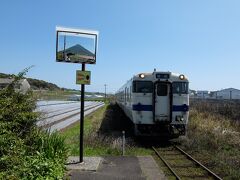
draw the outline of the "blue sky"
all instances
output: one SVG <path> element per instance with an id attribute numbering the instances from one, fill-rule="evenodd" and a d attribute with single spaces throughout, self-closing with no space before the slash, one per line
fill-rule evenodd
<path id="1" fill-rule="evenodd" d="M 66 37 L 66 49 L 78 44 L 82 46 L 86 49 L 95 54 L 95 35 L 88 36 L 84 36 L 82 37 L 81 35 L 77 36 L 73 35 L 68 33 L 67 35 L 59 35 L 58 40 L 59 47 L 58 51 L 60 51 L 64 50 L 64 37 Z"/>
<path id="2" fill-rule="evenodd" d="M 134 74 L 141 72 L 152 72 L 154 68 L 160 71 L 171 71 L 185 74 L 189 77 L 191 89 L 202 90 L 216 90 L 229 87 L 240 88 L 239 74 L 240 70 L 240 0 L 153 0 L 149 1 L 143 0 L 100 0 L 90 0 L 86 1 L 74 0 L 63 1 L 59 0 L 44 1 L 2 0 L 0 4 L 1 9 L 0 14 L 0 47 L 1 51 L 0 66 L 0 72 L 9 73 L 16 73 L 29 66 L 35 65 L 26 76 L 52 82 L 62 87 L 79 89 L 80 85 L 75 85 L 75 70 L 81 69 L 81 65 L 55 62 L 56 35 L 55 30 L 56 26 L 63 26 L 99 30 L 99 41 L 96 65 L 87 65 L 86 69 L 92 71 L 92 84 L 85 89 L 89 91 L 104 91 L 104 84 L 107 84 L 108 91 L 114 92 Z"/>

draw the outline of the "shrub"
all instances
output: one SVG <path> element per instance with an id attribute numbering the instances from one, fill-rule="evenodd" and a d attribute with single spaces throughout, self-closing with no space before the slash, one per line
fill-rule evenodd
<path id="1" fill-rule="evenodd" d="M 14 77 L 14 81 L 7 87 L 0 91 L 0 179 L 59 179 L 63 177 L 64 173 L 64 164 L 67 157 L 67 150 L 64 143 L 64 138 L 56 133 L 51 134 L 38 128 L 36 124 L 38 113 L 34 112 L 35 106 L 35 101 L 32 96 L 32 91 L 25 94 L 14 91 L 14 86 L 17 81 L 22 78 L 24 74 L 29 70 L 26 69 L 18 75 Z"/>

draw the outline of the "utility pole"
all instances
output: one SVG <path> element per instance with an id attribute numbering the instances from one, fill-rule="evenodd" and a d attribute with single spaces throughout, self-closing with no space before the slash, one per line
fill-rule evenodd
<path id="1" fill-rule="evenodd" d="M 106 101 L 106 86 L 108 85 L 104 84 L 105 88 L 105 103 Z"/>

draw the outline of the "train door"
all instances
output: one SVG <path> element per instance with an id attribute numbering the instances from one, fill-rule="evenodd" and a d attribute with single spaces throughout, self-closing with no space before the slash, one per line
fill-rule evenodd
<path id="1" fill-rule="evenodd" d="M 170 122 L 170 83 L 162 82 L 157 82 L 155 85 L 155 104 L 154 121 L 157 122 Z"/>

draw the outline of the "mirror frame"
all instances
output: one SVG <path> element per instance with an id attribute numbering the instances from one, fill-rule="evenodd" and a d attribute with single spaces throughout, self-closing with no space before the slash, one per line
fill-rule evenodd
<path id="1" fill-rule="evenodd" d="M 89 30 L 81 29 L 71 28 L 61 27 L 57 26 L 56 29 L 56 60 L 57 62 L 74 63 L 78 63 L 83 64 L 81 63 L 88 64 L 96 64 L 97 45 L 98 41 L 98 31 Z M 59 60 L 57 55 L 58 53 L 58 43 L 59 33 L 62 33 L 60 32 L 67 33 L 72 34 L 70 33 L 76 34 L 80 34 L 94 37 L 94 45 L 95 43 L 94 51 L 95 49 L 94 56 L 95 60 L 94 62 L 92 61 L 87 61 L 86 59 L 86 62 L 78 61 L 73 62 L 64 60 Z"/>

